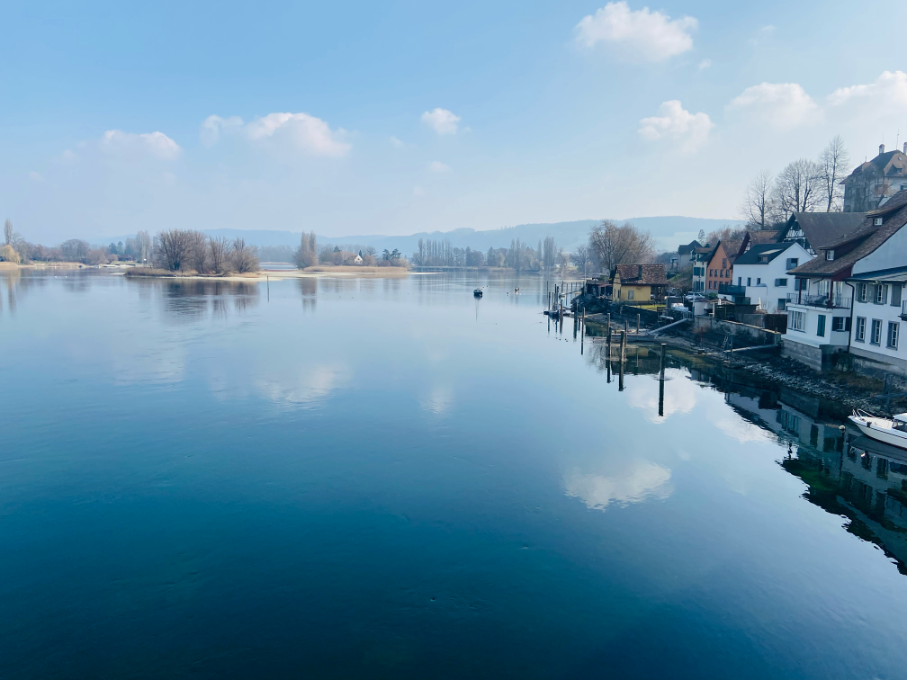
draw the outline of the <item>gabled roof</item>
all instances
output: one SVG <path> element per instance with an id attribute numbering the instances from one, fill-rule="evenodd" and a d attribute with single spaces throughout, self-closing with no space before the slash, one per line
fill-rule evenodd
<path id="1" fill-rule="evenodd" d="M 625 264 L 616 266 L 616 273 L 622 283 L 637 285 L 667 285 L 668 282 L 666 278 L 665 265 L 661 264 L 644 264 L 640 265 L 632 264 Z"/>
<path id="2" fill-rule="evenodd" d="M 777 243 L 781 235 L 780 230 L 758 230 L 754 231 L 749 231 L 751 248 L 759 244 Z"/>
<path id="3" fill-rule="evenodd" d="M 767 264 L 775 259 L 796 244 L 793 242 L 787 242 L 785 243 L 771 243 L 754 245 L 746 252 L 735 260 L 735 265 L 750 265 Z M 760 260 L 763 256 L 769 257 L 765 263 Z"/>
<path id="4" fill-rule="evenodd" d="M 904 153 L 898 150 L 882 153 L 870 160 L 865 162 L 853 170 L 850 177 L 855 177 L 869 172 L 875 174 L 879 174 L 889 177 L 906 175 L 906 158 Z"/>
<path id="5" fill-rule="evenodd" d="M 852 266 L 858 261 L 874 252 L 900 229 L 906 226 L 906 205 L 903 191 L 903 197 L 883 217 L 884 221 L 882 226 L 873 226 L 874 215 L 868 214 L 862 229 L 857 237 L 847 237 L 823 249 L 816 258 L 788 272 L 802 278 L 814 277 L 824 278 L 850 275 Z M 826 250 L 832 250 L 834 254 L 838 246 L 852 247 L 852 249 L 831 261 L 826 259 Z"/>
<path id="6" fill-rule="evenodd" d="M 883 217 L 886 222 L 886 216 L 897 211 L 906 206 L 906 191 L 900 191 L 892 196 L 885 205 L 866 214 L 866 219 L 861 228 L 835 241 L 825 244 L 824 249 L 834 248 L 851 242 L 858 239 L 866 237 L 870 233 L 876 231 L 880 227 L 872 225 L 874 218 Z"/>
<path id="7" fill-rule="evenodd" d="M 807 243 L 815 250 L 820 248 L 826 244 L 843 237 L 861 228 L 864 220 L 864 213 L 812 212 L 803 212 L 801 213 L 793 213 L 782 232 L 781 239 L 785 238 L 790 230 L 796 225 L 804 232 Z"/>

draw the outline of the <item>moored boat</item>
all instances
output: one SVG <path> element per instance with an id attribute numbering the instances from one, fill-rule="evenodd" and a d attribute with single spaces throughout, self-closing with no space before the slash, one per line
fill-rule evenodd
<path id="1" fill-rule="evenodd" d="M 848 420 L 857 427 L 865 436 L 890 445 L 905 449 L 908 441 L 908 414 L 904 413 L 896 415 L 892 419 L 875 417 L 856 409 Z"/>
<path id="2" fill-rule="evenodd" d="M 483 297 L 483 293 L 481 288 L 476 288 L 473 292 L 474 297 L 479 298 Z"/>

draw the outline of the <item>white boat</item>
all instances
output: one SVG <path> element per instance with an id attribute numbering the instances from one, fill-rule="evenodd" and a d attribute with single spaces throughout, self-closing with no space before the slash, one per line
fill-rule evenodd
<path id="1" fill-rule="evenodd" d="M 908 413 L 898 414 L 891 419 L 874 417 L 860 410 L 854 410 L 853 415 L 848 418 L 865 436 L 899 448 L 906 449 L 906 441 L 908 441 Z"/>

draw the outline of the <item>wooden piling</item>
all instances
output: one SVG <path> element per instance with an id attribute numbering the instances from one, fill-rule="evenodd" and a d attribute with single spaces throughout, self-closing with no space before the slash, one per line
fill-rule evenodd
<path id="1" fill-rule="evenodd" d="M 627 337 L 626 332 L 622 331 L 620 337 L 619 364 L 619 391 L 624 391 L 625 353 L 626 343 Z"/>
<path id="2" fill-rule="evenodd" d="M 666 343 L 661 343 L 660 368 L 660 381 L 664 381 L 665 375 L 666 349 L 667 346 Z"/>
<path id="3" fill-rule="evenodd" d="M 636 332 L 638 336 L 640 334 L 641 316 L 638 312 L 637 317 Z"/>

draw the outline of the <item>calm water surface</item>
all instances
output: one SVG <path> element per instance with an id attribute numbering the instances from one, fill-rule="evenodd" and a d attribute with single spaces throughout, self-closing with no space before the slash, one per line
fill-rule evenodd
<path id="1" fill-rule="evenodd" d="M 261 284 L 131 281 L 119 276 L 74 272 L 61 276 L 0 277 L 0 424 L 0 677 L 7 678 L 756 678 L 905 678 L 906 664 L 905 468 L 902 462 L 848 444 L 821 404 L 681 367 L 669 368 L 661 417 L 655 357 L 633 352 L 622 392 L 597 340 L 579 341 L 546 325 L 539 278 L 483 280 L 432 274 L 392 280 L 290 280 Z M 476 285 L 489 285 L 481 301 L 470 294 Z"/>

